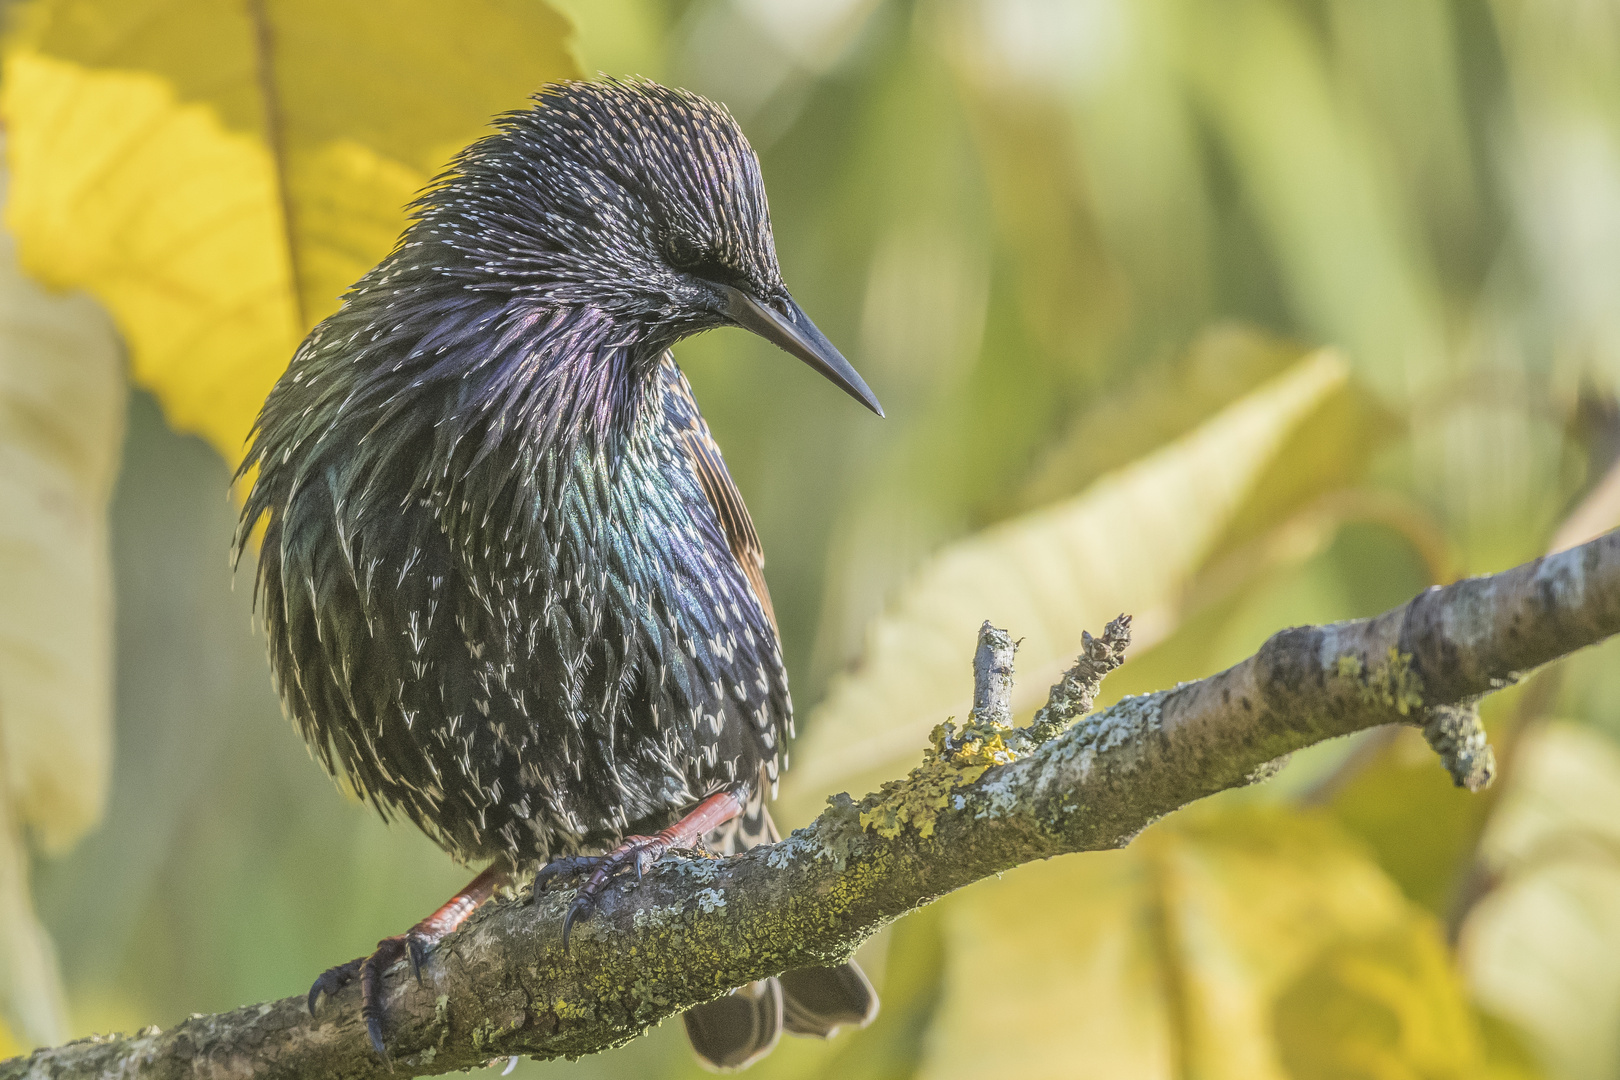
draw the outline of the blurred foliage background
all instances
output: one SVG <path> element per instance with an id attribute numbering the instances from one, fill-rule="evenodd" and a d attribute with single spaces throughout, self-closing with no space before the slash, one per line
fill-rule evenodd
<path id="1" fill-rule="evenodd" d="M 1139 644 L 1104 690 L 1112 698 L 1199 677 L 1244 657 L 1279 627 L 1373 614 L 1432 584 L 1513 565 L 1620 523 L 1620 4 L 1608 0 L 524 0 L 333 5 L 306 0 L 16 0 L 0 72 L 10 247 L 0 266 L 0 506 L 0 1005 L 9 1049 L 303 992 L 317 972 L 420 918 L 467 876 L 418 834 L 384 825 L 322 777 L 282 718 L 226 550 L 235 512 L 226 492 L 250 417 L 299 338 L 398 234 L 404 200 L 485 122 L 546 80 L 599 70 L 681 84 L 727 102 L 762 155 L 783 269 L 798 298 L 863 372 L 890 412 L 882 424 L 747 334 L 716 331 L 678 350 L 762 535 L 802 722 L 781 818 L 802 824 L 832 791 L 866 789 L 913 764 L 933 723 L 966 712 L 974 628 L 987 616 L 1022 637 L 1020 707 L 1037 705 L 1086 630 L 1130 610 Z M 872 1028 L 821 1045 L 787 1040 L 755 1077 L 1604 1078 L 1620 1078 L 1620 648 L 1611 641 L 1489 701 L 1501 777 L 1483 797 L 1458 793 L 1415 734 L 1378 731 L 1299 755 L 1274 781 L 1175 814 L 1125 849 L 1025 867 L 908 916 L 865 949 L 885 1010 Z M 677 1023 L 580 1063 L 521 1064 L 526 1075 L 694 1075 Z"/>

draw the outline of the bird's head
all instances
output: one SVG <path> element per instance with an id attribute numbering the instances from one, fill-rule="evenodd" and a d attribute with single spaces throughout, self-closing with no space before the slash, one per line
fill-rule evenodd
<path id="1" fill-rule="evenodd" d="M 399 252 L 419 268 L 460 289 L 500 293 L 538 308 L 589 311 L 609 325 L 616 341 L 654 352 L 702 330 L 733 324 L 751 330 L 809 364 L 881 416 L 881 406 L 860 376 L 790 297 L 780 275 L 758 159 L 727 110 L 692 93 L 637 80 L 552 84 L 538 94 L 533 107 L 498 117 L 496 133 L 470 146 L 415 205 L 417 219 Z"/>

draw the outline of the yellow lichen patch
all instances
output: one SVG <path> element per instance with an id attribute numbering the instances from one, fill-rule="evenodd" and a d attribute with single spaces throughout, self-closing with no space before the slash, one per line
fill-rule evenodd
<path id="1" fill-rule="evenodd" d="M 1334 672 L 1338 677 L 1356 682 L 1362 703 L 1394 708 L 1403 717 L 1423 708 L 1423 679 L 1412 666 L 1412 654 L 1400 652 L 1393 646 L 1388 649 L 1385 661 L 1369 671 L 1365 667 L 1359 658 L 1353 655 L 1344 655 L 1337 658 Z"/>
<path id="2" fill-rule="evenodd" d="M 589 1001 L 578 1001 L 566 998 L 556 998 L 552 1004 L 552 1012 L 561 1020 L 568 1020 L 588 1022 L 594 1019 L 596 1014 L 595 1006 Z"/>
<path id="3" fill-rule="evenodd" d="M 933 754 L 948 761 L 959 769 L 980 765 L 987 767 L 1009 763 L 1017 759 L 1027 742 L 1022 731 L 994 723 L 971 722 L 959 731 L 948 721 L 935 727 L 931 735 Z"/>
<path id="4" fill-rule="evenodd" d="M 921 837 L 932 836 L 939 812 L 949 805 L 953 791 L 977 781 L 990 767 L 1017 760 L 1024 741 L 1021 731 L 993 723 L 970 723 L 959 730 L 948 721 L 933 728 L 930 748 L 925 750 L 923 762 L 903 780 L 889 782 L 862 803 L 859 820 L 861 828 L 886 838 L 896 837 L 908 825 L 916 828 Z"/>

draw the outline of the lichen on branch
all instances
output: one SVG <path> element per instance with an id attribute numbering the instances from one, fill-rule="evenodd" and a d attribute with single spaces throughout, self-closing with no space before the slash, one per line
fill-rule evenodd
<path id="1" fill-rule="evenodd" d="M 565 893 L 492 905 L 434 948 L 417 983 L 403 962 L 387 973 L 385 996 L 395 1070 L 391 1075 L 369 1047 L 352 988 L 339 993 L 315 1019 L 294 998 L 186 1020 L 167 1030 L 83 1040 L 0 1063 L 0 1077 L 398 1077 L 451 1072 L 509 1056 L 578 1056 L 622 1044 L 661 1020 L 746 982 L 796 967 L 837 963 L 888 922 L 956 889 L 1028 861 L 1125 845 L 1151 822 L 1200 797 L 1252 782 L 1297 748 L 1384 724 L 1420 724 L 1458 782 L 1473 787 L 1489 776 L 1489 755 L 1474 709 L 1478 700 L 1541 665 L 1620 632 L 1620 532 L 1493 576 L 1458 581 L 1375 618 L 1279 631 L 1252 657 L 1219 674 L 1088 712 L 1099 679 L 1122 656 L 1127 625 L 1119 619 L 1093 641 L 1029 728 L 1015 728 L 990 700 L 963 725 L 941 723 L 917 771 L 860 801 L 839 794 L 817 821 L 775 844 L 702 864 L 666 856 L 640 882 L 611 889 L 565 953 L 560 942 Z M 1011 677 L 1011 653 L 989 669 Z"/>
<path id="2" fill-rule="evenodd" d="M 959 728 L 949 719 L 933 728 L 922 762 L 902 780 L 888 782 L 860 803 L 860 826 L 890 839 L 907 827 L 915 828 L 924 839 L 933 835 L 936 816 L 956 800 L 962 810 L 966 797 L 954 794 L 978 780 L 990 768 L 1015 762 L 1062 733 L 1074 718 L 1091 709 L 1105 674 L 1122 664 L 1130 638 L 1130 616 L 1122 614 L 1108 624 L 1100 640 L 1083 631 L 1083 650 L 1077 662 L 1051 690 L 1048 701 L 1028 728 L 1013 728 L 1010 705 L 1017 645 L 1008 633 L 986 621 L 981 627 L 974 663 L 975 684 L 974 707 L 967 723 Z"/>

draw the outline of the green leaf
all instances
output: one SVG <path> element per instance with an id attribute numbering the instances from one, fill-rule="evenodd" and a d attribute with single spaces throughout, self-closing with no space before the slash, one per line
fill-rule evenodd
<path id="1" fill-rule="evenodd" d="M 1473 1014 L 1437 927 L 1428 920 L 1410 919 L 1372 936 L 1333 942 L 1313 958 L 1309 967 L 1278 992 L 1272 1010 L 1278 1055 L 1290 1080 L 1356 1080 L 1392 1077 L 1472 1079 L 1480 1076 L 1490 1051 L 1481 1025 Z"/>
<path id="2" fill-rule="evenodd" d="M 453 5 L 417 0 L 382 7 L 299 0 L 257 0 L 237 5 L 198 0 L 34 0 L 15 13 L 18 27 L 7 43 L 0 100 L 14 185 L 8 212 L 26 270 L 52 287 L 87 289 L 107 306 L 128 343 L 135 379 L 158 394 L 173 425 L 203 434 L 232 463 L 268 390 L 309 328 L 336 308 L 341 294 L 390 249 L 405 223 L 404 204 L 498 112 L 516 107 L 547 81 L 578 76 L 564 20 L 539 0 L 477 0 Z"/>
<path id="3" fill-rule="evenodd" d="M 1447 345 L 1437 283 L 1409 215 L 1354 99 L 1339 93 L 1326 55 L 1298 6 L 1282 0 L 1241 0 L 1217 6 L 1188 1 L 1177 4 L 1179 62 L 1195 97 L 1226 144 L 1251 206 L 1282 269 L 1290 303 L 1313 335 L 1346 348 L 1358 369 L 1378 391 L 1398 400 L 1429 384 L 1446 368 Z"/>

